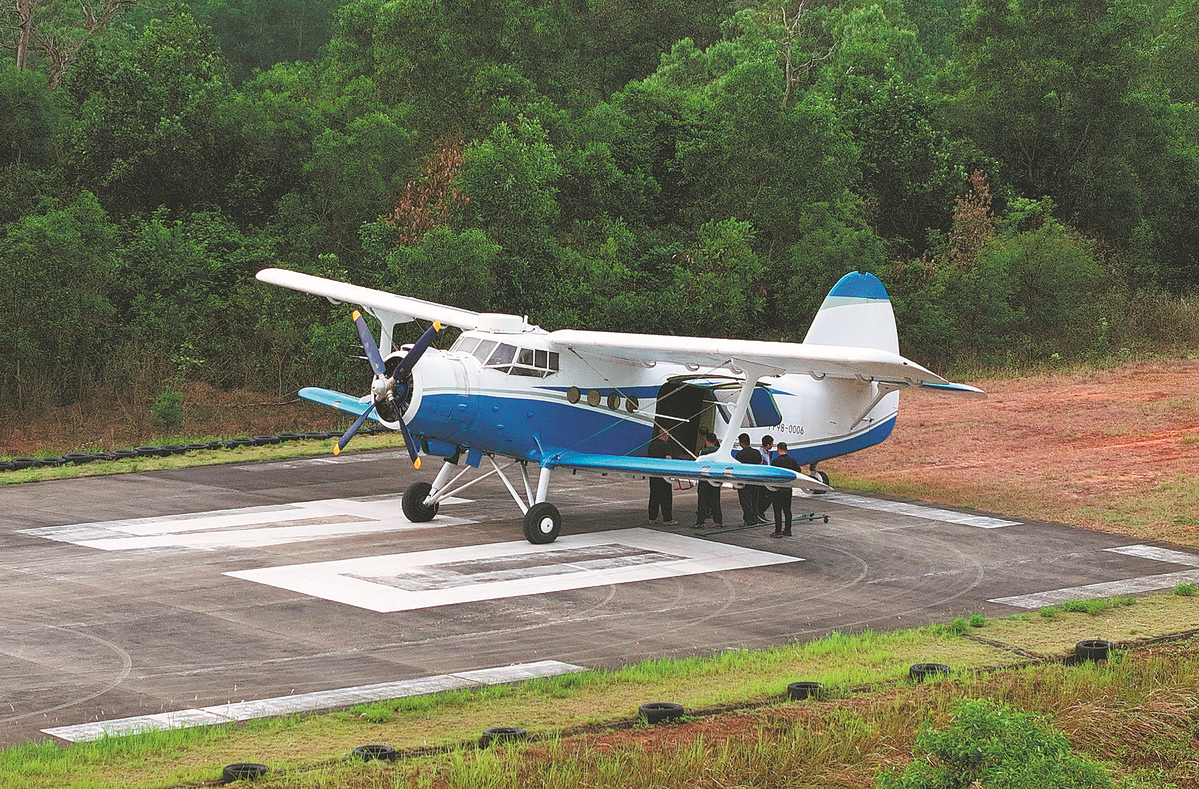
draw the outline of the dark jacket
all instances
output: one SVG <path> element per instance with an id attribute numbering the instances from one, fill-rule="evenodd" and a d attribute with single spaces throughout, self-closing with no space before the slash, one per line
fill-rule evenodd
<path id="1" fill-rule="evenodd" d="M 761 453 L 755 447 L 747 447 L 736 452 L 733 457 L 742 464 L 763 464 Z"/>
<path id="2" fill-rule="evenodd" d="M 791 456 L 779 454 L 772 462 L 771 465 L 774 466 L 788 469 L 797 472 L 802 473 L 800 464 L 795 461 Z"/>

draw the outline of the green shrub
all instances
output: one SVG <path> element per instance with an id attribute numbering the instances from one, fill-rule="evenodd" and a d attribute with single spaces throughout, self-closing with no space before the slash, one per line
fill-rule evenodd
<path id="1" fill-rule="evenodd" d="M 986 617 L 980 614 L 975 614 L 970 617 L 969 622 L 970 627 L 977 628 L 985 627 L 987 621 Z"/>
<path id="2" fill-rule="evenodd" d="M 1196 595 L 1196 586 L 1189 583 L 1180 583 L 1173 589 L 1173 594 L 1178 596 L 1189 597 Z"/>
<path id="3" fill-rule="evenodd" d="M 902 771 L 890 770 L 878 774 L 877 781 L 881 789 L 963 789 L 979 786 L 1001 789 L 1103 789 L 1113 786 L 1110 774 L 1101 766 L 1073 753 L 1066 737 L 1046 724 L 1041 715 L 1014 709 L 983 698 L 960 703 L 953 715 L 951 725 L 941 730 L 926 728 L 916 738 L 917 759 Z"/>
<path id="4" fill-rule="evenodd" d="M 153 422 L 157 427 L 169 429 L 179 426 L 183 420 L 183 394 L 175 390 L 166 390 L 161 393 L 151 407 L 151 417 Z"/>

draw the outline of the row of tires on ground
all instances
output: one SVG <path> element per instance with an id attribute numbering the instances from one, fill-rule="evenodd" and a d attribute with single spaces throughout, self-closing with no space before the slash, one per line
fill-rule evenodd
<path id="1" fill-rule="evenodd" d="M 650 702 L 639 706 L 639 719 L 651 725 L 682 719 L 687 715 L 683 705 L 671 702 Z M 1077 661 L 1092 661 L 1105 660 L 1113 646 L 1112 642 L 1101 639 L 1087 639 L 1077 643 L 1073 658 Z M 222 776 L 223 784 L 239 780 L 250 780 L 264 776 L 268 771 L 267 765 L 258 763 L 236 763 L 225 766 Z M 486 748 L 493 744 L 520 741 L 527 738 L 527 730 L 515 727 L 494 727 L 484 731 L 478 742 L 479 747 Z M 352 758 L 363 760 L 396 761 L 400 755 L 394 747 L 382 744 L 358 746 L 351 753 Z M 790 700 L 821 699 L 825 697 L 825 688 L 821 683 L 812 681 L 799 681 L 788 684 L 786 697 Z M 951 666 L 940 663 L 916 663 L 909 667 L 909 676 L 915 683 L 951 673 Z"/>
<path id="2" fill-rule="evenodd" d="M 143 446 L 130 449 L 93 453 L 69 453 L 60 457 L 44 458 L 15 458 L 9 461 L 0 461 L 0 471 L 20 470 L 30 468 L 55 467 L 69 465 L 80 465 L 93 462 L 143 458 L 163 457 L 195 451 L 206 450 L 234 449 L 242 447 L 274 445 L 295 440 L 321 440 L 339 438 L 343 431 L 323 431 L 325 432 L 283 433 L 185 444 L 154 446 Z"/>

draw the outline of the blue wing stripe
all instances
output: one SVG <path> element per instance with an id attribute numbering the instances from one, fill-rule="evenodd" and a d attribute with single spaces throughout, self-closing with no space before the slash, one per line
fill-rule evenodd
<path id="1" fill-rule="evenodd" d="M 559 467 L 590 471 L 611 472 L 694 479 L 709 479 L 754 484 L 789 486 L 797 482 L 820 484 L 786 469 L 772 466 L 742 464 L 732 460 L 702 458 L 696 461 L 590 454 L 571 451 L 561 451 L 543 459 L 542 464 L 550 468 Z"/>

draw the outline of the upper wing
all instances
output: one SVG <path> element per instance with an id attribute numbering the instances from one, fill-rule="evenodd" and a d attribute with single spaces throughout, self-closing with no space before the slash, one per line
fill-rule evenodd
<path id="1" fill-rule="evenodd" d="M 256 278 L 261 281 L 295 290 L 325 297 L 335 302 L 346 302 L 362 306 L 381 319 L 385 316 L 393 323 L 405 323 L 416 318 L 428 321 L 437 321 L 466 330 L 475 328 L 480 322 L 480 313 L 327 279 L 297 272 L 274 268 L 259 271 Z"/>
<path id="2" fill-rule="evenodd" d="M 550 468 L 564 468 L 603 473 L 629 474 L 776 486 L 781 487 L 796 487 L 809 490 L 833 490 L 829 486 L 808 476 L 775 466 L 760 464 L 744 464 L 725 458 L 702 457 L 697 460 L 666 459 L 593 454 L 561 450 L 542 459 L 541 464 Z"/>
<path id="3" fill-rule="evenodd" d="M 808 374 L 814 377 L 854 378 L 901 386 L 934 386 L 942 390 L 986 396 L 981 390 L 962 384 L 953 384 L 909 359 L 888 351 L 871 348 L 746 340 L 669 336 L 570 330 L 558 330 L 548 336 L 558 349 L 648 365 L 658 362 L 671 362 L 715 368 L 751 365 L 756 368 L 768 368 L 778 374 L 795 373 Z"/>

